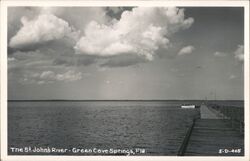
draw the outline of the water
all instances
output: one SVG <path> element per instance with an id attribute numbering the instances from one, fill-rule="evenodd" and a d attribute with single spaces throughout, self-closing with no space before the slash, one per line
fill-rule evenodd
<path id="1" fill-rule="evenodd" d="M 137 153 L 134 155 L 176 155 L 187 130 L 190 126 L 194 117 L 198 115 L 198 109 L 181 109 L 180 106 L 184 101 L 85 101 L 81 102 L 71 101 L 59 101 L 25 102 L 8 102 L 8 151 L 9 155 L 74 155 L 113 155 L 113 153 L 73 153 L 72 148 L 91 149 L 95 148 L 104 150 L 111 149 L 121 149 L 134 150 L 138 148 L 146 151 Z M 9 149 L 14 147 L 21 148 L 29 147 L 33 148 L 43 148 L 50 147 L 72 149 L 65 152 L 57 152 L 51 153 L 30 151 L 26 153 L 13 151 Z"/>

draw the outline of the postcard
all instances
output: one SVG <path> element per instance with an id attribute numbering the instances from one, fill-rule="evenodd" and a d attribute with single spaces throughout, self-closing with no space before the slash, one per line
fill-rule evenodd
<path id="1" fill-rule="evenodd" d="M 234 160 L 245 161 L 249 160 L 249 1 L 26 1 L 19 1 L 1 1 L 1 8 L 1 160 L 7 161 L 36 160 L 170 160 Z"/>

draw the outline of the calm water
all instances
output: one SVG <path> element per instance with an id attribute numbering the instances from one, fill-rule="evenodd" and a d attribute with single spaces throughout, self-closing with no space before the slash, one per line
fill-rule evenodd
<path id="1" fill-rule="evenodd" d="M 73 153 L 71 148 L 91 149 L 95 148 L 100 149 L 134 149 L 139 148 L 146 151 L 144 153 L 136 153 L 136 155 L 176 155 L 187 130 L 191 124 L 193 118 L 198 116 L 198 109 L 181 109 L 180 105 L 185 102 L 179 101 L 129 101 L 115 101 L 81 102 L 59 101 L 46 102 L 8 102 L 8 138 L 9 154 L 28 155 L 26 154 L 53 155 L 106 155 L 103 153 Z M 13 147 L 24 148 L 24 147 L 39 148 L 43 148 L 50 147 L 71 149 L 71 151 L 50 153 L 41 152 L 37 153 L 30 152 L 26 153 L 20 152 L 13 152 L 9 149 Z"/>

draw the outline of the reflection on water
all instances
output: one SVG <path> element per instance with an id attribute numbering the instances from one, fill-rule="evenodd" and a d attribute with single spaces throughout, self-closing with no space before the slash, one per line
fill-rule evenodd
<path id="1" fill-rule="evenodd" d="M 42 147 L 75 148 L 98 148 L 102 149 L 117 148 L 122 149 L 129 148 L 142 148 L 146 150 L 145 155 L 176 155 L 177 151 L 192 120 L 198 113 L 198 109 L 181 109 L 180 106 L 183 102 L 177 101 L 163 101 L 165 102 L 156 101 L 148 102 L 124 101 L 84 102 L 55 101 L 51 102 L 9 102 L 8 107 L 8 147 L 25 147 L 29 146 Z M 24 154 L 22 153 L 12 153 L 9 148 L 9 154 Z M 72 155 L 71 152 L 64 153 L 64 155 Z M 25 152 L 25 155 L 30 154 Z"/>

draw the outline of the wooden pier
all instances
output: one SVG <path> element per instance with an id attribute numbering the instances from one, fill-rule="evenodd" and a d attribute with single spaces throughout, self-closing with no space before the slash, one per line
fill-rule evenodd
<path id="1" fill-rule="evenodd" d="M 220 112 L 210 108 L 205 105 L 201 105 L 200 110 L 200 119 L 194 120 L 193 124 L 188 130 L 184 140 L 179 150 L 178 155 L 183 156 L 240 156 L 244 156 L 244 135 L 232 128 L 231 124 L 231 120 L 226 117 Z"/>

